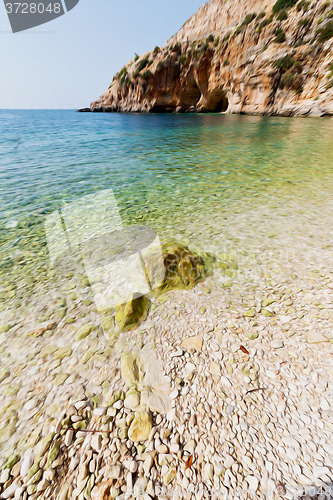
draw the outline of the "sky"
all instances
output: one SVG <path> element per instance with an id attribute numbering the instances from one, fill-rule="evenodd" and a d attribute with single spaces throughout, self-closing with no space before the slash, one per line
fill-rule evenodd
<path id="1" fill-rule="evenodd" d="M 140 54 L 153 49 L 156 45 L 163 46 L 169 37 L 176 33 L 187 19 L 203 4 L 205 0 L 80 0 L 78 5 L 64 15 L 46 24 L 18 33 L 12 33 L 3 2 L 0 0 L 0 109 L 74 109 L 87 107 L 107 89 L 113 77 L 136 53 Z"/>

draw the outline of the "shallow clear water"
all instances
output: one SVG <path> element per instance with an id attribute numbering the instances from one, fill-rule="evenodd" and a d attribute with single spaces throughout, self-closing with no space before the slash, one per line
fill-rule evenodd
<path id="1" fill-rule="evenodd" d="M 49 265 L 44 224 L 48 214 L 67 203 L 78 200 L 85 195 L 107 189 L 113 190 L 124 224 L 151 224 L 163 240 L 174 238 L 205 248 L 219 235 L 239 248 L 248 246 L 253 235 L 261 246 L 266 235 L 271 239 L 284 237 L 288 226 L 291 246 L 296 225 L 302 233 L 302 224 L 314 217 L 330 217 L 330 207 L 324 210 L 322 204 L 330 203 L 333 184 L 333 133 L 331 120 L 215 115 L 150 115 L 80 114 L 73 111 L 4 111 L 0 113 L 0 257 L 1 280 L 15 281 L 18 276 L 32 275 L 35 282 L 41 279 Z M 323 228 L 330 232 L 329 218 Z"/>

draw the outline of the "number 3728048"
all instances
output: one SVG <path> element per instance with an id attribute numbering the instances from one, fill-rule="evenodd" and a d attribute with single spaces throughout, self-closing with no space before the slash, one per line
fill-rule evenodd
<path id="1" fill-rule="evenodd" d="M 9 15 L 13 13 L 18 14 L 40 14 L 48 12 L 49 14 L 53 13 L 57 14 L 61 12 L 61 3 L 49 3 L 47 6 L 42 3 L 6 3 L 6 10 Z"/>

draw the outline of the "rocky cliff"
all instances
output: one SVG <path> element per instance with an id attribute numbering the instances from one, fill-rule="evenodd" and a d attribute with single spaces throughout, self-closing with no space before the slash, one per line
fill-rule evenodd
<path id="1" fill-rule="evenodd" d="M 154 50 L 132 60 L 119 71 L 107 91 L 98 99 L 91 104 L 91 111 L 130 112 L 219 112 L 273 115 L 310 115 L 314 116 L 333 115 L 333 2 L 320 0 L 264 0 L 211 0 L 198 10 L 168 42 L 162 49 L 156 46 Z"/>

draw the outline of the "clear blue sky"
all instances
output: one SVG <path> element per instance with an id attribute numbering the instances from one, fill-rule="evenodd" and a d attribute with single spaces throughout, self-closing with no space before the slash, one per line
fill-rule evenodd
<path id="1" fill-rule="evenodd" d="M 46 24 L 21 33 L 11 33 L 10 26 L 2 0 L 0 6 L 0 108 L 73 108 L 86 107 L 106 90 L 112 80 L 113 75 L 128 61 L 133 58 L 135 51 L 139 54 L 151 50 L 157 45 L 162 46 L 205 1 L 201 0 L 81 0 L 75 8 L 66 14 Z"/>

